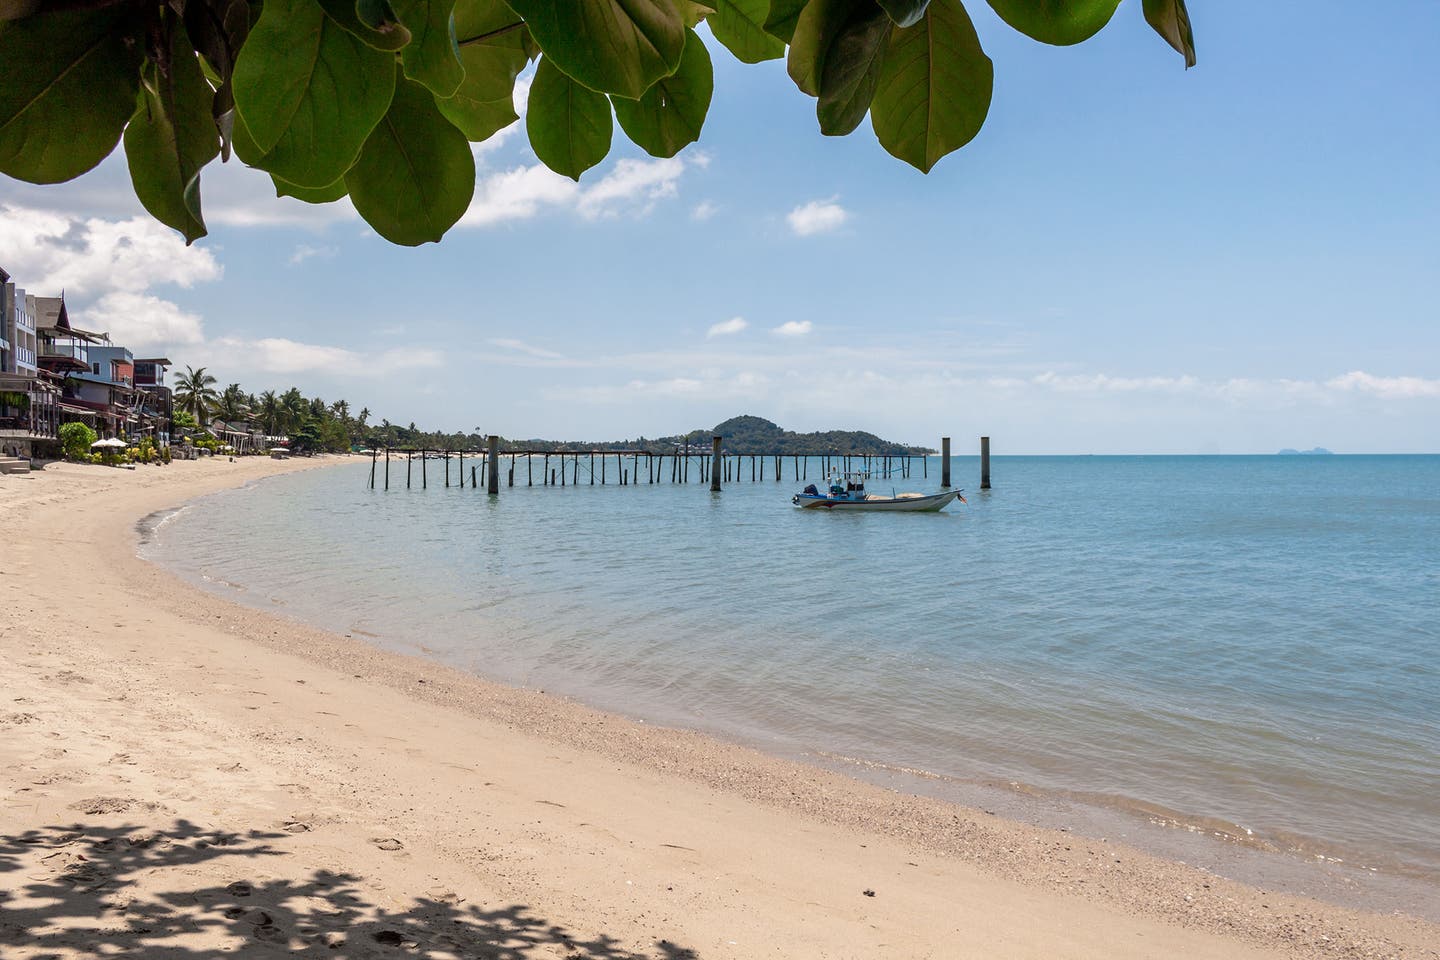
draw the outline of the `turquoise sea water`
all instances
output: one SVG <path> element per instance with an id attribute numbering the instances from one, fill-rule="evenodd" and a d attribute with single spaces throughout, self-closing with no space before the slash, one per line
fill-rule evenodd
<path id="1" fill-rule="evenodd" d="M 1330 856 L 1433 882 L 1440 874 L 1440 457 L 996 457 L 994 491 L 976 491 L 977 461 L 956 457 L 954 470 L 970 501 L 939 514 L 820 514 L 791 507 L 792 480 L 736 483 L 714 496 L 700 483 L 646 485 L 604 486 L 504 488 L 499 498 L 442 486 L 432 461 L 429 490 L 404 489 L 402 462 L 388 492 L 366 488 L 367 463 L 282 477 L 210 498 L 155 528 L 144 551 L 238 598 L 496 678 L 563 693 L 634 716 L 707 730 L 788 753 L 819 754 L 972 782 L 1015 781 L 1035 790 L 1138 811 L 1166 810 L 1183 823 L 1231 824 L 1236 834 L 1308 857 Z M 874 482 L 871 489 L 936 490 L 937 463 L 928 478 Z"/>

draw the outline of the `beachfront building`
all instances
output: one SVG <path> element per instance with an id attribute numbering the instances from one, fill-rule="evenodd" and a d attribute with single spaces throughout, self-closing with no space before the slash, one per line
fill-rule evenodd
<path id="1" fill-rule="evenodd" d="M 170 431 L 173 418 L 173 395 L 171 390 L 164 382 L 164 377 L 172 363 L 168 358 L 135 358 L 134 363 L 134 386 L 137 392 L 137 409 L 141 432 L 152 437 L 158 446 L 168 446 L 170 442 Z"/>
<path id="2" fill-rule="evenodd" d="M 36 316 L 36 298 L 12 282 L 9 273 L 0 268 L 0 456 L 34 457 L 37 448 L 58 441 L 59 413 L 58 404 L 59 390 L 41 375 L 38 359 L 39 346 Z"/>
<path id="3" fill-rule="evenodd" d="M 128 439 L 140 431 L 137 392 L 134 383 L 134 359 L 127 347 L 92 343 L 88 349 L 88 369 L 70 374 L 71 389 L 67 401 L 94 411 L 101 435 Z"/>
<path id="4" fill-rule="evenodd" d="M 92 370 L 89 352 L 92 346 L 107 344 L 109 337 L 74 327 L 69 319 L 63 294 L 58 297 L 34 297 L 39 346 L 38 361 L 42 377 L 61 392 L 58 403 L 61 422 L 84 422 L 103 436 L 114 436 L 113 430 L 107 431 L 107 426 L 114 420 L 109 411 L 84 401 L 81 395 L 79 376 Z"/>

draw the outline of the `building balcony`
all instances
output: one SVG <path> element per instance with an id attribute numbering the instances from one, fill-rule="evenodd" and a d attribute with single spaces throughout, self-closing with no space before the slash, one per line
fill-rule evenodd
<path id="1" fill-rule="evenodd" d="M 39 355 L 41 360 L 47 360 L 77 363 L 88 368 L 88 346 L 82 342 L 76 341 L 43 341 L 40 345 Z"/>

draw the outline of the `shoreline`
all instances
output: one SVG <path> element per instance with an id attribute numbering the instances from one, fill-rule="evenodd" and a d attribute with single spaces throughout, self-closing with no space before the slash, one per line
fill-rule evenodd
<path id="1" fill-rule="evenodd" d="M 4 806 L 7 835 L 76 817 L 71 807 L 116 774 L 133 793 L 146 763 L 171 772 L 147 780 L 160 796 L 131 798 L 123 812 L 162 828 L 168 816 L 273 830 L 308 864 L 367 878 L 356 884 L 455 911 L 455 900 L 523 903 L 584 936 L 610 935 L 641 956 L 685 956 L 664 950 L 677 944 L 702 956 L 954 955 L 955 938 L 987 956 L 1424 956 L 1440 956 L 1440 928 L 1413 918 L 1370 914 L 1253 888 L 1116 844 L 993 817 L 935 799 L 894 793 L 842 774 L 777 758 L 687 731 L 655 728 L 536 691 L 505 687 L 419 658 L 392 653 L 224 599 L 135 556 L 137 520 L 216 490 L 319 462 L 173 464 L 174 479 L 141 471 L 116 479 L 57 469 L 69 491 L 37 490 L 28 522 L 8 501 L 12 485 L 0 486 L 0 519 L 20 531 L 20 563 L 3 582 L 11 591 L 33 587 L 36 601 L 4 616 L 9 673 L 6 710 L 32 719 L 7 722 L 3 751 L 25 804 Z M 96 713 L 135 711 L 141 687 L 173 711 L 164 725 L 237 732 L 240 766 L 288 768 L 287 779 L 265 785 L 197 769 L 209 759 L 129 743 L 119 774 L 73 772 L 43 739 L 100 737 Z M 68 561 L 95 560 L 90 595 L 147 614 L 149 632 L 129 613 L 92 617 L 84 639 L 24 618 L 66 601 L 56 556 L 40 548 L 59 533 Z M 15 678 L 25 675 L 57 701 L 108 688 L 125 698 L 74 704 L 68 726 Z M 412 907 L 399 934 L 427 944 L 441 933 Z M 92 665 L 85 682 L 57 680 L 67 656 Z M 251 936 L 243 918 L 207 928 L 214 937 Z M 177 772 L 186 775 L 178 796 L 163 791 Z M 435 810 L 453 813 L 453 823 L 437 825 Z M 47 486 L 49 470 L 24 482 Z M 481 745 L 485 763 L 465 764 Z M 309 784 L 296 771 L 319 772 Z"/>

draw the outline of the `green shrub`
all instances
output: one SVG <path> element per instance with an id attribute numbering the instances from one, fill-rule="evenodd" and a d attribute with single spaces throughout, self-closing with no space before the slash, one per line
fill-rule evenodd
<path id="1" fill-rule="evenodd" d="M 85 424 L 78 422 L 71 422 L 60 426 L 60 438 L 64 454 L 67 459 L 82 461 L 91 460 L 90 446 L 98 439 L 95 431 Z"/>

